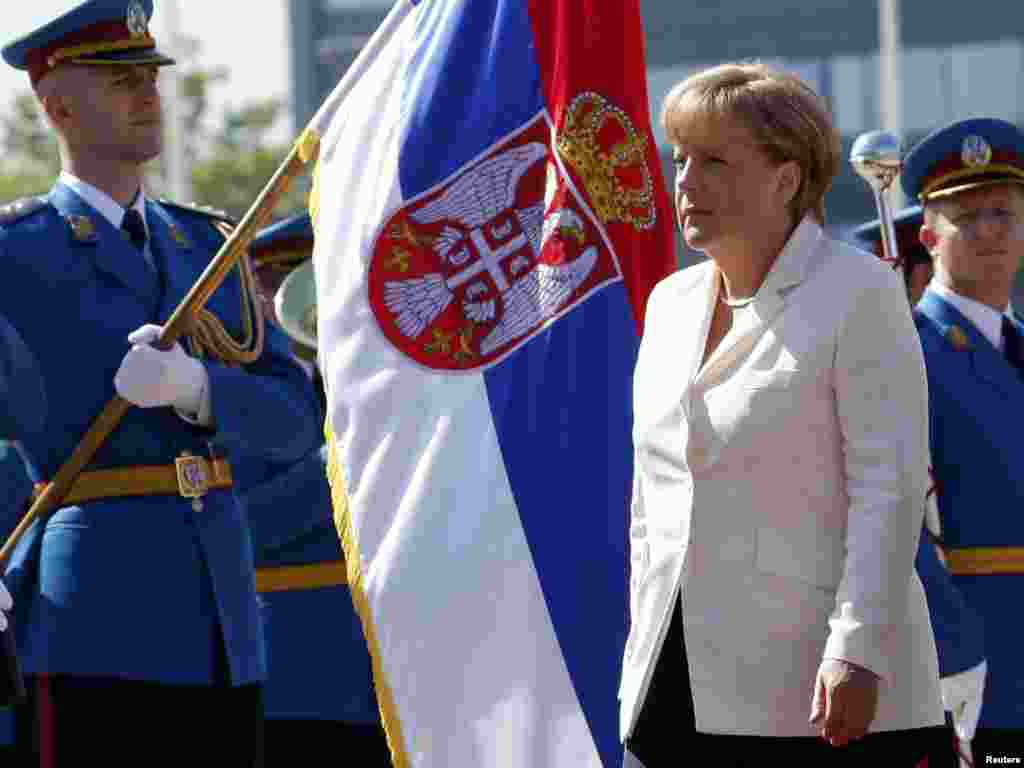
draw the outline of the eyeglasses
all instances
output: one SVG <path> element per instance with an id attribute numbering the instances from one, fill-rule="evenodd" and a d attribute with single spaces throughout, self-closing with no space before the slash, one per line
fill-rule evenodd
<path id="1" fill-rule="evenodd" d="M 1000 232 L 1006 232 L 1019 233 L 1024 222 L 1024 212 L 1012 208 L 1000 207 L 993 207 L 959 211 L 950 211 L 945 213 L 943 217 L 951 226 L 954 232 L 965 239 L 972 240 L 979 238 L 982 225 L 986 223 Z"/>

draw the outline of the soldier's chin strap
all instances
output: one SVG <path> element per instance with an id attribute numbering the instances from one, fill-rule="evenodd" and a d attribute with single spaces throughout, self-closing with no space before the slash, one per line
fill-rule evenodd
<path id="1" fill-rule="evenodd" d="M 254 362 L 262 353 L 264 338 L 264 322 L 261 306 L 257 298 L 255 281 L 248 258 L 244 255 L 238 262 L 241 290 L 241 314 L 243 329 L 243 339 L 235 340 L 217 317 L 204 307 L 194 319 L 191 328 L 185 336 L 190 352 L 197 357 L 213 359 L 228 365 L 239 366 Z M 225 222 L 218 221 L 214 225 L 226 238 L 230 237 L 233 227 Z"/>

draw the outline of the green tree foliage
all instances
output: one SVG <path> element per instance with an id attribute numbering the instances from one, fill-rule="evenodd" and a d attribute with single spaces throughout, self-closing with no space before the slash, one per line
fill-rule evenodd
<path id="1" fill-rule="evenodd" d="M 3 163 L 0 167 L 0 203 L 27 196 L 46 193 L 60 167 L 56 142 L 46 124 L 33 94 L 27 91 L 15 94 L 5 114 L 0 115 L 0 142 L 3 148 Z"/>
<path id="2" fill-rule="evenodd" d="M 219 133 L 208 146 L 208 154 L 193 165 L 191 178 L 194 197 L 200 202 L 222 208 L 237 217 L 242 217 L 272 177 L 289 152 L 290 144 L 274 141 L 270 136 L 283 110 L 283 105 L 276 100 L 268 99 L 246 105 L 237 110 L 227 110 Z M 281 217 L 305 208 L 308 183 L 304 177 L 295 180 L 276 208 L 275 217 Z"/>
<path id="3" fill-rule="evenodd" d="M 245 214 L 288 154 L 291 136 L 284 140 L 274 133 L 286 109 L 281 102 L 273 99 L 261 100 L 227 110 L 218 123 L 210 123 L 210 89 L 230 86 L 229 73 L 224 69 L 210 70 L 184 63 L 180 85 L 185 161 L 191 169 L 192 199 L 183 202 L 195 202 L 223 209 L 239 218 Z M 0 141 L 5 155 L 0 169 L 0 204 L 25 196 L 44 193 L 51 187 L 60 167 L 57 145 L 31 91 L 16 93 L 0 117 Z M 305 209 L 309 185 L 308 178 L 298 178 L 276 208 L 274 217 L 282 217 Z M 157 196 L 165 193 L 168 157 L 166 153 L 147 168 L 146 187 L 149 194 Z M 163 83 L 164 88 L 172 86 L 174 81 Z"/>

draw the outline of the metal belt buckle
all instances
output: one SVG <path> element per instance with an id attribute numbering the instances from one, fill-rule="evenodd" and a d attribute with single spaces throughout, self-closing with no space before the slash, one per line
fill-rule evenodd
<path id="1" fill-rule="evenodd" d="M 200 512 L 203 508 L 202 497 L 208 493 L 210 486 L 210 480 L 207 461 L 202 457 L 193 455 L 186 451 L 181 454 L 175 461 L 179 495 L 192 500 L 193 511 Z"/>

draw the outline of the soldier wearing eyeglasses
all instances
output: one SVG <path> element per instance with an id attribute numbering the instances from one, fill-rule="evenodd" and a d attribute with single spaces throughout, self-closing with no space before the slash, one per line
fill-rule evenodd
<path id="1" fill-rule="evenodd" d="M 990 757 L 1024 756 L 1024 661 L 1019 648 L 1022 620 L 1012 607 L 1024 584 L 1024 474 L 1021 470 L 1019 446 L 1024 426 L 1024 326 L 1010 304 L 1010 293 L 1024 249 L 1024 134 L 1013 124 L 997 119 L 971 119 L 955 123 L 927 135 L 906 157 L 902 179 L 904 189 L 924 206 L 919 238 L 933 261 L 934 275 L 917 306 L 915 313 L 928 373 L 931 451 L 936 479 L 945 557 L 957 587 L 984 622 L 988 671 L 973 748 L 974 764 L 983 766 Z"/>

